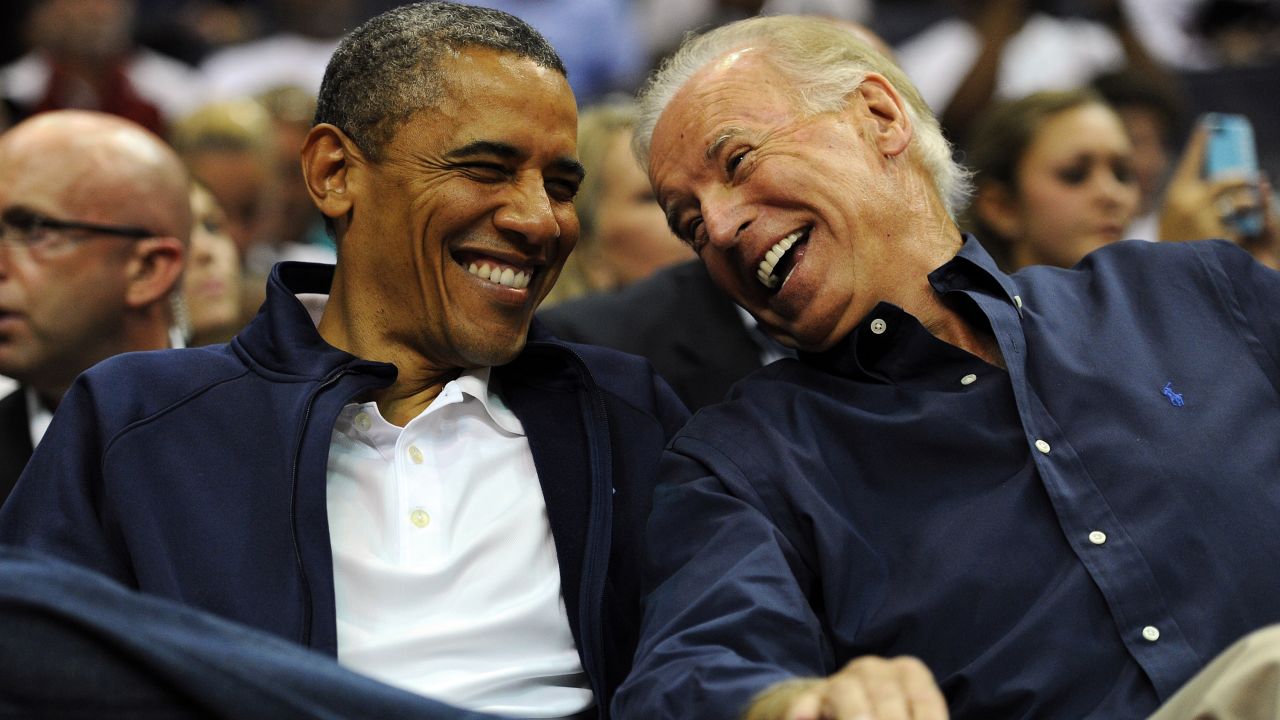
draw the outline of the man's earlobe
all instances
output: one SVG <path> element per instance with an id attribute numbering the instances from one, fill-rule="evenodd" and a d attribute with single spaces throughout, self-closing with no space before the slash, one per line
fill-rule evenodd
<path id="1" fill-rule="evenodd" d="M 869 73 L 857 90 L 873 122 L 872 137 L 882 155 L 890 157 L 896 156 L 906 151 L 913 135 L 914 129 L 906 109 L 906 103 L 888 80 L 877 73 Z"/>
<path id="2" fill-rule="evenodd" d="M 352 207 L 348 190 L 353 162 L 359 159 L 359 152 L 354 143 L 341 129 L 329 124 L 321 124 L 312 128 L 303 144 L 301 158 L 304 180 L 313 202 L 323 215 L 331 219 L 336 219 L 347 215 Z"/>
<path id="3" fill-rule="evenodd" d="M 128 276 L 125 301 L 129 308 L 143 308 L 162 300 L 176 291 L 181 279 L 187 252 L 182 242 L 175 237 L 152 237 L 135 241 L 133 257 L 127 268 Z"/>

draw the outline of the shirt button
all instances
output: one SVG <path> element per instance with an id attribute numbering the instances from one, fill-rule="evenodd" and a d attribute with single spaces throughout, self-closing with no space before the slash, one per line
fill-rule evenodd
<path id="1" fill-rule="evenodd" d="M 425 510 L 419 509 L 415 509 L 410 514 L 410 520 L 417 528 L 425 528 L 430 522 L 430 516 Z"/>
<path id="2" fill-rule="evenodd" d="M 967 374 L 960 379 L 960 383 L 967 386 L 975 382 L 977 378 L 976 374 Z"/>
<path id="3" fill-rule="evenodd" d="M 1047 455 L 1050 451 L 1050 445 L 1045 441 L 1041 439 L 1037 439 L 1034 444 L 1037 450 Z"/>
<path id="4" fill-rule="evenodd" d="M 418 464 L 422 464 L 424 459 L 421 451 L 414 445 L 410 445 L 408 449 L 408 454 L 413 463 Z"/>
<path id="5" fill-rule="evenodd" d="M 1013 301 L 1017 309 L 1021 310 L 1023 306 L 1022 299 L 1017 295 L 1013 296 Z"/>
<path id="6" fill-rule="evenodd" d="M 1095 530 L 1089 533 L 1088 538 L 1091 543 L 1097 545 L 1102 545 L 1106 542 L 1107 538 L 1106 534 L 1104 532 Z"/>
<path id="7" fill-rule="evenodd" d="M 1159 630 L 1156 627 L 1148 625 L 1142 629 L 1142 635 L 1144 639 L 1150 642 L 1154 642 L 1158 640 L 1160 636 Z"/>
<path id="8" fill-rule="evenodd" d="M 366 412 L 359 412 L 355 418 L 355 423 L 358 429 L 365 431 L 369 430 L 371 423 L 371 418 Z"/>
<path id="9" fill-rule="evenodd" d="M 871 320 L 870 329 L 875 335 L 883 334 L 887 328 L 886 322 L 883 319 L 878 318 Z"/>

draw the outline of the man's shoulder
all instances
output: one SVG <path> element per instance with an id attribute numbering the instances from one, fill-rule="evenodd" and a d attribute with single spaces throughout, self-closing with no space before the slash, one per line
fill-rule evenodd
<path id="1" fill-rule="evenodd" d="M 1151 299 L 1166 291 L 1174 293 L 1188 282 L 1195 284 L 1219 282 L 1234 276 L 1237 269 L 1256 262 L 1245 250 L 1225 240 L 1203 240 L 1187 242 L 1153 242 L 1141 240 L 1126 240 L 1107 245 L 1087 255 L 1075 267 L 1068 270 L 1043 266 L 1031 266 L 1015 273 L 1020 288 L 1028 290 L 1049 290 L 1073 287 L 1082 288 L 1115 287 L 1130 295 L 1138 294 Z"/>
<path id="2" fill-rule="evenodd" d="M 130 352 L 108 358 L 83 373 L 79 380 L 99 404 L 107 403 L 130 408 L 130 415 L 139 416 L 158 411 L 206 388 L 244 375 L 249 369 L 226 344 L 206 347 Z"/>
<path id="3" fill-rule="evenodd" d="M 796 359 L 786 358 L 754 371 L 735 384 L 724 400 L 699 409 L 679 435 L 719 446 L 735 447 L 742 443 L 754 442 L 758 437 L 765 444 L 777 436 L 781 418 L 791 416 L 810 402 L 811 397 L 825 396 L 824 387 L 830 380 L 829 374 Z"/>

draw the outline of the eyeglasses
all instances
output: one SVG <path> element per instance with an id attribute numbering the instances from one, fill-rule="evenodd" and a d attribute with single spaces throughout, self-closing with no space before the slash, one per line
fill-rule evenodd
<path id="1" fill-rule="evenodd" d="M 75 231 L 91 234 L 108 235 L 138 239 L 155 236 L 154 232 L 138 226 L 115 225 L 55 219 L 18 205 L 0 211 L 0 244 L 20 246 L 32 251 L 53 250 L 60 232 Z"/>

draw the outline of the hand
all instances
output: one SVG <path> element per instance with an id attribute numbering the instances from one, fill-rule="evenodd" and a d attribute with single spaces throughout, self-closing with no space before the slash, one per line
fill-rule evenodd
<path id="1" fill-rule="evenodd" d="M 776 684 L 756 697 L 743 720 L 946 720 L 948 714 L 945 701 L 928 668 L 917 659 L 911 657 L 885 658 L 866 656 L 855 659 L 829 678 L 799 679 Z"/>
<path id="2" fill-rule="evenodd" d="M 1200 172 L 1209 134 L 1203 126 L 1197 126 L 1170 180 L 1161 204 L 1159 223 L 1159 240 L 1179 241 L 1212 238 L 1227 238 L 1250 249 L 1255 246 L 1271 248 L 1275 246 L 1275 219 L 1268 217 L 1261 237 L 1245 237 L 1224 222 L 1225 217 L 1265 202 L 1268 207 L 1263 216 L 1270 216 L 1275 210 L 1271 207 L 1269 187 L 1263 179 L 1235 178 L 1212 181 L 1203 179 Z"/>

